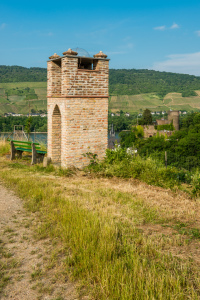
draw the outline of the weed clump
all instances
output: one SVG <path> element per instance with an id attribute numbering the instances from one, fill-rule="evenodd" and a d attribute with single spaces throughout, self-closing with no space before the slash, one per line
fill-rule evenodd
<path id="1" fill-rule="evenodd" d="M 43 165 L 34 165 L 33 170 L 34 171 L 38 172 L 51 173 L 58 176 L 68 177 L 74 175 L 76 173 L 76 169 L 74 167 L 68 168 L 56 167 L 52 164 L 50 164 L 46 167 L 41 166 Z"/>

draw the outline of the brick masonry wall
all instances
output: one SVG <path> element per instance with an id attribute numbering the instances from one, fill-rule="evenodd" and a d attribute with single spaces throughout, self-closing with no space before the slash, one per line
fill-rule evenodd
<path id="1" fill-rule="evenodd" d="M 64 96 L 68 95 L 77 96 L 85 96 L 83 95 L 92 96 L 102 96 L 108 96 L 108 89 L 109 67 L 109 60 L 98 60 L 97 65 L 95 70 L 78 69 L 78 58 L 76 57 L 64 56 L 60 62 L 61 66 L 60 67 L 53 61 L 48 61 L 48 73 L 47 71 L 48 85 L 47 84 L 48 91 L 47 96 L 49 97 Z"/>
<path id="2" fill-rule="evenodd" d="M 108 140 L 107 136 L 108 128 L 108 121 L 107 117 L 108 113 L 108 98 L 103 98 L 48 98 L 48 112 L 50 116 L 52 115 L 55 107 L 57 104 L 61 112 L 61 137 L 60 141 L 61 147 L 61 167 L 68 167 L 73 165 L 80 168 L 88 164 L 88 159 L 82 155 L 88 152 L 96 153 L 101 160 L 105 155 L 105 151 L 107 148 Z M 58 146 L 56 138 L 57 131 L 54 129 L 56 120 L 55 118 L 48 117 L 48 156 L 52 157 L 52 161 L 56 163 L 59 162 L 54 160 L 55 156 L 54 148 Z"/>
<path id="3" fill-rule="evenodd" d="M 48 63 L 47 74 L 47 97 L 50 96 L 54 95 L 55 96 L 61 96 L 61 66 L 59 62 L 57 63 L 53 61 L 49 61 Z"/>
<path id="4" fill-rule="evenodd" d="M 97 65 L 97 70 L 78 70 L 78 62 L 77 58 L 64 56 L 61 60 L 61 72 L 59 73 L 57 68 L 53 65 L 51 60 L 48 63 L 48 156 L 51 157 L 53 162 L 57 162 L 55 153 L 53 149 L 59 147 L 55 138 L 56 132 L 57 120 L 53 116 L 53 112 L 57 104 L 61 114 L 61 124 L 59 125 L 61 129 L 60 135 L 61 165 L 63 167 L 75 166 L 80 168 L 88 164 L 88 159 L 82 155 L 88 152 L 97 153 L 99 160 L 105 156 L 105 151 L 107 148 L 108 140 L 107 136 L 108 130 L 108 60 L 99 59 Z M 59 81 L 58 79 L 59 75 L 61 84 L 61 95 L 57 96 L 58 95 L 55 87 Z"/>

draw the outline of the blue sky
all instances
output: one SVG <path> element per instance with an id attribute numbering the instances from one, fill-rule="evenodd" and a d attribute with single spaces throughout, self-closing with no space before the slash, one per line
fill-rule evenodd
<path id="1" fill-rule="evenodd" d="M 0 0 L 0 65 L 18 65 L 28 67 L 45 67 L 49 56 L 56 53 L 60 55 L 69 48 L 83 47 L 92 55 L 98 53 L 101 49 L 111 59 L 110 68 L 141 68 L 190 74 L 200 76 L 200 1 L 190 0 L 149 1 L 145 0 L 135 1 L 78 1 L 37 1 L 11 1 Z"/>

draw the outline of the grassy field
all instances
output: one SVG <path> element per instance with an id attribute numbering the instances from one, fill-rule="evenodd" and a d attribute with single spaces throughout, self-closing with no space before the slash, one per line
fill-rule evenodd
<path id="1" fill-rule="evenodd" d="M 200 204 L 199 199 L 191 199 L 189 195 L 178 190 L 174 191 L 154 186 L 150 186 L 138 180 L 131 179 L 107 178 L 98 177 L 86 171 L 55 169 L 52 165 L 45 169 L 41 165 L 31 166 L 28 160 L 20 160 L 11 162 L 3 156 L 0 160 L 0 177 L 9 188 L 13 189 L 24 201 L 25 207 L 32 212 L 37 212 L 38 220 L 38 236 L 41 238 L 49 236 L 57 239 L 65 251 L 62 267 L 70 273 L 71 278 L 79 281 L 86 289 L 91 299 L 101 300 L 164 299 L 200 299 L 200 279 L 199 275 L 200 257 L 199 249 L 200 243 Z M 5 154 L 5 143 L 2 148 Z"/>
<path id="2" fill-rule="evenodd" d="M 111 96 L 109 103 L 109 108 L 114 112 L 121 110 L 129 112 L 142 111 L 147 108 L 153 111 L 168 111 L 169 109 L 176 110 L 185 110 L 189 111 L 193 110 L 194 111 L 200 109 L 200 91 L 196 91 L 199 96 L 188 97 L 184 97 L 179 93 L 170 93 L 165 96 L 163 100 L 162 100 L 156 95 L 152 93 L 148 94 L 133 95 L 131 96 L 127 95 L 121 96 Z"/>
<path id="3" fill-rule="evenodd" d="M 47 86 L 46 82 L 20 82 L 18 83 L 0 83 L 0 114 L 3 114 L 7 112 L 21 113 L 24 114 L 28 113 L 29 109 L 29 102 L 30 104 L 30 109 L 39 110 L 47 110 L 46 87 Z M 23 93 L 25 88 L 29 88 L 34 91 L 34 92 L 36 96 L 33 96 L 33 99 L 27 100 L 26 101 L 26 97 L 29 95 L 27 92 L 22 95 L 15 95 L 16 91 L 20 89 Z M 7 94 L 5 94 L 9 92 L 8 100 L 7 98 Z M 31 96 L 28 97 L 31 98 Z"/>
<path id="4" fill-rule="evenodd" d="M 178 110 L 185 110 L 189 111 L 194 110 L 194 111 L 200 109 L 200 91 L 195 91 L 199 96 L 188 97 L 184 97 L 179 93 L 170 93 L 165 96 L 162 101 L 156 94 L 151 93 L 147 94 L 133 95 L 129 95 L 111 96 L 109 100 L 109 109 L 114 112 L 121 110 L 128 112 L 140 112 L 147 108 L 153 111 L 168 111 L 169 109 Z M 23 92 L 27 87 L 32 89 L 37 97 L 37 99 L 30 99 L 30 108 L 37 110 L 43 110 L 47 108 L 46 92 L 46 82 L 20 82 L 18 83 L 0 83 L 0 114 L 3 114 L 7 112 L 12 112 L 25 114 L 28 113 L 29 105 L 29 100 L 26 100 L 26 94 L 21 95 L 17 95 L 13 94 L 9 95 L 7 100 L 6 92 L 14 93 L 15 91 L 12 89 L 21 89 Z"/>

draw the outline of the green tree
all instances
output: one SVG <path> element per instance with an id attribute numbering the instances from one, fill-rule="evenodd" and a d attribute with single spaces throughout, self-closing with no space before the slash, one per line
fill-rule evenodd
<path id="1" fill-rule="evenodd" d="M 142 126 L 141 125 L 137 125 L 134 130 L 136 134 L 136 137 L 139 138 L 143 138 L 144 136 L 144 130 Z"/>
<path id="2" fill-rule="evenodd" d="M 151 111 L 149 109 L 145 109 L 143 112 L 143 116 L 142 117 L 139 121 L 139 125 L 151 125 L 152 123 L 152 118 Z"/>
<path id="3" fill-rule="evenodd" d="M 121 147 L 124 148 L 133 147 L 133 143 L 135 142 L 136 138 L 135 132 L 131 131 L 121 131 L 119 135 L 121 139 L 120 142 Z"/>
<path id="4" fill-rule="evenodd" d="M 144 110 L 143 115 L 144 124 L 147 125 L 151 125 L 152 123 L 152 118 L 151 111 L 149 109 L 145 109 L 147 110 Z"/>

